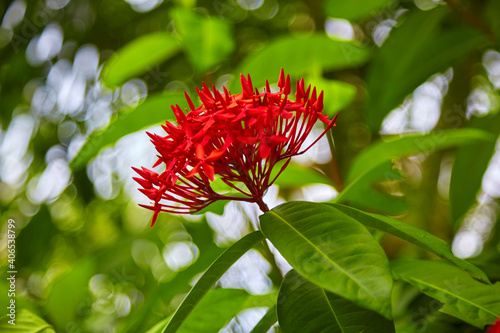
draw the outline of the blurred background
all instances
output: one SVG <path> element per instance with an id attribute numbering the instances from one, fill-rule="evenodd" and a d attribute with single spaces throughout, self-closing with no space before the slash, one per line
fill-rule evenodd
<path id="1" fill-rule="evenodd" d="M 131 167 L 151 167 L 157 158 L 144 130 L 161 133 L 160 123 L 172 117 L 170 103 L 187 107 L 182 91 L 195 95 L 195 87 L 204 82 L 239 93 L 238 73 L 250 73 L 255 86 L 262 87 L 266 78 L 275 85 L 281 66 L 297 80 L 302 77 L 325 91 L 325 112 L 331 116 L 341 111 L 329 145 L 327 136 L 295 162 L 289 174 L 267 192 L 266 201 L 271 207 L 288 200 L 330 201 L 350 185 L 349 169 L 358 154 L 375 143 L 407 134 L 427 134 L 418 154 L 398 158 L 371 173 L 361 188 L 341 200 L 358 208 L 391 215 L 429 231 L 449 242 L 456 256 L 470 259 L 495 279 L 500 279 L 500 253 L 498 225 L 500 188 L 500 147 L 496 142 L 454 147 L 442 145 L 441 130 L 466 127 L 485 130 L 497 138 L 500 132 L 499 100 L 500 60 L 497 37 L 500 32 L 500 3 L 496 1 L 421 0 L 407 1 L 377 0 L 336 1 L 228 0 L 207 1 L 201 0 L 5 0 L 0 3 L 0 158 L 1 256 L 6 259 L 7 219 L 16 220 L 17 304 L 54 326 L 57 332 L 144 332 L 173 312 L 194 281 L 226 247 L 257 227 L 259 210 L 251 204 L 231 203 L 206 214 L 191 216 L 161 215 L 153 228 L 149 228 L 151 213 L 136 204 L 149 202 L 136 190 Z M 265 249 L 255 249 L 246 254 L 219 282 L 219 286 L 243 289 L 254 297 L 274 292 L 288 266 L 276 253 L 279 268 L 261 255 Z M 224 323 L 222 332 L 248 332 L 265 313 L 266 307 L 238 306 Z M 381 242 L 391 258 L 416 258 L 430 256 L 401 241 L 385 236 Z M 312 133 L 311 141 L 322 132 L 321 126 Z M 0 293 L 0 303 L 7 304 L 7 294 Z M 3 278 L 0 290 L 7 290 L 7 281 Z M 401 322 L 412 321 L 402 313 Z"/>

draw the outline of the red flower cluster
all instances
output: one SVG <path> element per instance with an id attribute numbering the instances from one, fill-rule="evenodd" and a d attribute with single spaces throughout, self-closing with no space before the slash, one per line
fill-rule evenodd
<path id="1" fill-rule="evenodd" d="M 224 86 L 224 93 L 219 92 L 214 86 L 211 92 L 204 82 L 202 90 L 197 89 L 202 105 L 196 108 L 186 93 L 186 98 L 191 110 L 186 115 L 178 105 L 172 106 L 178 125 L 167 122 L 162 127 L 167 132 L 166 136 L 148 133 L 158 153 L 158 160 L 153 167 L 164 164 L 166 170 L 159 174 L 143 167 L 142 169 L 132 168 L 142 177 L 133 179 L 142 186 L 141 192 L 155 203 L 151 205 L 140 205 L 154 211 L 153 225 L 160 211 L 176 213 L 191 213 L 199 211 L 217 200 L 237 200 L 257 203 L 263 211 L 269 210 L 262 200 L 265 192 L 273 183 L 278 176 L 271 178 L 271 172 L 276 163 L 286 160 L 279 171 L 278 175 L 285 169 L 291 157 L 304 153 L 328 130 L 335 124 L 335 118 L 331 121 L 323 112 L 323 91 L 317 96 L 316 87 L 311 91 L 311 86 L 305 89 L 304 80 L 297 81 L 294 101 L 288 99 L 291 92 L 290 78 L 281 70 L 278 85 L 281 91 L 272 93 L 267 79 L 264 92 L 260 93 L 252 84 L 250 77 L 241 76 L 242 94 L 232 95 Z M 307 148 L 301 150 L 302 145 L 318 119 L 327 124 L 325 131 Z M 226 195 L 216 192 L 211 185 L 217 177 L 240 195 Z"/>

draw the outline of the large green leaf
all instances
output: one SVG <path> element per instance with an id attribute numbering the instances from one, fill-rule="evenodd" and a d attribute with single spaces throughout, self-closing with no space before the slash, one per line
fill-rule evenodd
<path id="1" fill-rule="evenodd" d="M 205 295 L 228 269 L 245 253 L 258 242 L 263 240 L 265 238 L 260 231 L 257 231 L 247 235 L 238 241 L 225 251 L 209 268 L 201 277 L 177 309 L 168 324 L 162 332 L 175 332 L 183 323 L 196 306 Z"/>
<path id="2" fill-rule="evenodd" d="M 437 131 L 423 135 L 410 135 L 397 138 L 386 142 L 382 141 L 373 144 L 368 147 L 359 154 L 354 161 L 349 172 L 348 178 L 349 182 L 353 181 L 356 177 L 362 174 L 365 170 L 369 170 L 382 163 L 389 160 L 418 154 L 426 154 L 436 150 L 449 148 L 464 145 L 490 142 L 495 139 L 491 134 L 481 130 L 469 128 L 470 129 L 453 129 Z"/>
<path id="3" fill-rule="evenodd" d="M 369 127 L 374 130 L 378 130 L 385 116 L 393 109 L 403 102 L 404 98 L 435 73 L 445 70 L 469 53 L 487 45 L 489 41 L 485 36 L 474 30 L 462 27 L 443 31 L 439 27 L 442 20 L 448 11 L 446 7 L 441 6 L 431 11 L 411 11 L 407 19 L 399 28 L 395 28 L 377 53 L 370 67 L 367 78 L 367 88 L 370 95 L 370 101 L 366 107 L 366 115 Z"/>
<path id="4" fill-rule="evenodd" d="M 324 113 L 331 117 L 340 111 L 348 106 L 353 100 L 356 94 L 357 90 L 355 86 L 351 84 L 340 81 L 326 79 L 318 77 L 314 78 L 313 78 L 306 81 L 318 90 L 316 91 L 324 91 Z"/>
<path id="5" fill-rule="evenodd" d="M 278 81 L 280 69 L 284 68 L 285 72 L 294 75 L 300 75 L 309 74 L 311 69 L 319 67 L 324 71 L 358 67 L 366 62 L 370 55 L 370 51 L 367 47 L 363 47 L 351 42 L 335 41 L 329 38 L 324 33 L 311 35 L 293 35 L 280 38 L 273 41 L 265 47 L 257 52 L 246 57 L 238 68 L 236 74 L 242 73 L 245 74 L 250 73 L 253 83 L 257 86 L 264 86 L 265 80 L 268 79 L 270 83 Z M 239 85 L 239 80 L 234 80 L 232 89 L 238 89 Z"/>
<path id="6" fill-rule="evenodd" d="M 22 309 L 17 312 L 14 322 L 12 318 L 7 316 L 3 316 L 0 320 L 0 332 L 21 333 L 55 333 L 53 327 L 41 318 L 26 309 Z M 11 321 L 16 324 L 9 323 Z"/>
<path id="7" fill-rule="evenodd" d="M 63 329 L 67 323 L 76 320 L 79 306 L 84 303 L 88 296 L 88 285 L 90 278 L 95 274 L 94 261 L 88 257 L 75 264 L 69 272 L 56 279 L 50 286 L 50 291 L 47 298 L 45 306 L 48 315 L 57 328 Z"/>
<path id="8" fill-rule="evenodd" d="M 155 32 L 138 38 L 127 44 L 113 55 L 105 64 L 102 73 L 102 80 L 105 85 L 109 87 L 115 87 L 120 85 L 133 76 L 145 73 L 155 65 L 167 59 L 172 56 L 179 50 L 180 46 L 178 42 L 174 38 L 163 32 Z"/>
<path id="9" fill-rule="evenodd" d="M 500 283 L 496 283 L 492 285 L 484 284 L 474 279 L 459 269 L 453 266 L 441 261 L 407 260 L 399 260 L 391 262 L 394 278 L 403 280 L 418 288 L 424 293 L 444 303 L 444 307 L 439 310 L 445 313 L 454 316 L 479 328 L 484 328 L 485 325 L 493 324 L 496 319 L 500 314 Z"/>
<path id="10" fill-rule="evenodd" d="M 393 0 L 357 0 L 351 1 L 333 0 L 329 0 L 324 2 L 324 6 L 326 14 L 332 17 L 337 18 L 342 18 L 350 20 L 357 20 L 372 16 L 374 16 L 379 11 L 383 9 L 388 6 L 394 2 Z"/>
<path id="11" fill-rule="evenodd" d="M 85 166 L 91 158 L 95 157 L 102 148 L 115 143 L 121 138 L 126 135 L 156 124 L 175 119 L 170 105 L 178 104 L 182 107 L 187 104 L 184 94 L 179 92 L 171 92 L 152 95 L 147 100 L 132 110 L 120 114 L 115 121 L 110 124 L 107 128 L 91 135 L 78 153 L 73 159 L 70 164 L 72 169 L 77 170 Z"/>
<path id="12" fill-rule="evenodd" d="M 481 183 L 489 162 L 494 153 L 495 147 L 495 140 L 474 145 L 461 147 L 457 151 L 453 166 L 450 183 L 450 204 L 452 219 L 457 227 L 461 217 L 465 214 L 476 201 L 476 197 L 478 192 L 481 187 Z M 480 129 L 490 133 L 496 137 L 500 136 L 500 112 L 492 116 L 488 116 L 481 118 L 473 118 L 468 127 Z"/>
<path id="13" fill-rule="evenodd" d="M 443 240 L 419 228 L 393 218 L 381 215 L 366 213 L 354 208 L 337 204 L 328 204 L 345 214 L 353 218 L 368 227 L 382 231 L 407 241 L 418 246 L 447 260 L 475 277 L 489 283 L 488 278 L 484 272 L 467 261 L 455 257 L 451 251 L 450 246 Z"/>
<path id="14" fill-rule="evenodd" d="M 390 319 L 391 315 L 390 295 L 392 286 L 392 281 L 388 267 L 388 260 L 383 250 L 367 229 L 355 220 L 332 207 L 322 204 L 307 202 L 292 202 L 283 204 L 260 216 L 261 230 L 297 272 L 319 286 L 367 308 L 375 311 Z"/>
<path id="15" fill-rule="evenodd" d="M 337 333 L 377 333 L 382 332 L 386 333 L 395 332 L 393 323 L 377 313 L 364 309 L 345 299 L 329 292 L 312 283 L 291 269 L 283 281 L 278 299 L 278 316 L 280 327 L 284 333 L 315 333 L 320 332 Z"/>
<path id="16" fill-rule="evenodd" d="M 231 27 L 228 22 L 224 21 L 217 17 L 205 17 L 188 9 L 176 8 L 169 13 L 175 24 L 176 31 L 180 36 L 182 44 L 193 67 L 200 72 L 202 72 L 223 61 L 234 49 L 235 44 L 232 36 Z"/>
<path id="17" fill-rule="evenodd" d="M 406 200 L 403 198 L 382 193 L 375 189 L 374 185 L 383 181 L 388 181 L 401 180 L 402 176 L 400 170 L 393 169 L 391 161 L 386 162 L 365 171 L 358 176 L 343 189 L 335 199 L 334 202 L 339 203 L 347 202 L 351 205 L 361 208 L 369 208 L 378 212 L 394 215 L 400 214 L 407 210 L 408 206 Z"/>

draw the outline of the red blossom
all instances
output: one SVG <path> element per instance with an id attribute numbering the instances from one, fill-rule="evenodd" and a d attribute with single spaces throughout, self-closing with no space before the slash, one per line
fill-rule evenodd
<path id="1" fill-rule="evenodd" d="M 262 200 L 265 191 L 273 184 L 277 176 L 271 179 L 271 171 L 278 162 L 284 161 L 278 175 L 286 168 L 291 157 L 304 153 L 324 135 L 335 123 L 336 116 L 331 121 L 323 112 L 323 91 L 318 96 L 315 88 L 305 88 L 304 80 L 297 81 L 294 101 L 289 99 L 291 92 L 290 76 L 281 71 L 278 83 L 280 91 L 272 93 L 268 81 L 262 94 L 253 86 L 250 76 L 241 76 L 242 94 L 233 95 L 224 87 L 223 94 L 212 86 L 212 91 L 203 83 L 202 90 L 196 89 L 202 105 L 196 108 L 188 95 L 186 97 L 190 110 L 186 115 L 178 105 L 172 107 L 178 125 L 167 122 L 162 127 L 168 135 L 164 136 L 148 133 L 158 153 L 158 160 L 153 167 L 164 163 L 165 171 L 158 173 L 145 168 L 132 168 L 141 176 L 135 179 L 141 186 L 141 191 L 152 201 L 152 205 L 140 205 L 154 211 L 152 226 L 160 211 L 185 214 L 197 212 L 218 200 L 237 200 L 257 203 L 262 210 L 269 210 Z M 327 125 L 325 131 L 309 146 L 303 149 L 301 147 L 318 119 Z M 216 177 L 240 194 L 235 196 L 218 193 L 211 187 Z"/>
<path id="2" fill-rule="evenodd" d="M 500 333 L 500 316 L 493 325 L 487 331 L 487 333 Z"/>

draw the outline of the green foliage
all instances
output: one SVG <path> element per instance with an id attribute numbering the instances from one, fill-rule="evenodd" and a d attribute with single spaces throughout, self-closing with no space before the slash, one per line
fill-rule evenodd
<path id="1" fill-rule="evenodd" d="M 2 332 L 23 333 L 55 333 L 53 327 L 41 318 L 26 309 L 22 309 L 16 316 L 14 325 L 7 322 L 13 319 L 7 316 L 3 316 L 0 320 L 0 329 Z"/>
<path id="2" fill-rule="evenodd" d="M 280 69 L 284 68 L 286 72 L 295 75 L 303 75 L 318 67 L 325 71 L 337 70 L 356 67 L 365 63 L 369 58 L 371 52 L 367 48 L 351 42 L 344 42 L 332 40 L 323 34 L 316 34 L 312 35 L 302 35 L 282 37 L 273 41 L 267 46 L 244 59 L 237 69 L 236 73 L 251 73 L 252 79 L 258 86 L 263 86 L 266 79 L 271 83 L 277 81 Z M 232 88 L 234 89 L 239 85 L 235 79 Z"/>
<path id="3" fill-rule="evenodd" d="M 341 18 L 349 20 L 359 20 L 368 17 L 372 16 L 386 7 L 392 4 L 394 0 L 358 0 L 347 2 L 339 0 L 329 0 L 324 2 L 325 13 L 332 17 L 337 18 Z"/>
<path id="4" fill-rule="evenodd" d="M 205 295 L 229 268 L 238 259 L 258 242 L 265 239 L 260 231 L 256 231 L 239 240 L 228 249 L 218 258 L 213 263 L 207 271 L 203 275 L 194 286 L 173 315 L 168 324 L 162 332 L 174 332 L 183 324 L 190 313 L 195 309 L 197 304 L 202 300 Z M 190 321 L 196 324 L 195 320 L 190 319 Z M 185 324 L 185 326 L 190 327 L 190 324 Z M 211 307 L 210 302 L 206 306 Z M 203 313 L 199 309 L 197 313 Z"/>
<path id="5" fill-rule="evenodd" d="M 69 272 L 65 273 L 54 281 L 51 286 L 51 290 L 47 298 L 47 302 L 45 307 L 49 316 L 57 328 L 64 328 L 66 324 L 75 320 L 79 309 L 88 297 L 87 286 L 90 278 L 95 269 L 93 261 L 87 258 L 75 263 Z M 67 292 L 71 289 L 71 293 Z"/>
<path id="6" fill-rule="evenodd" d="M 0 312 L 0 332 L 52 333 L 58 331 L 135 333 L 247 331 L 254 332 L 330 332 L 467 333 L 483 331 L 500 316 L 499 222 L 500 210 L 495 175 L 498 168 L 500 57 L 498 46 L 500 7 L 498 0 L 458 1 L 323 0 L 319 2 L 253 1 L 70 1 L 1 1 L 0 58 L 0 207 L 3 222 L 15 219 L 16 325 Z M 267 79 L 274 91 L 281 67 L 292 77 L 292 99 L 298 78 L 324 92 L 324 112 L 330 119 L 338 113 L 337 125 L 326 136 L 331 152 L 308 150 L 306 168 L 292 160 L 280 174 L 284 160 L 276 165 L 270 177 L 279 175 L 264 201 L 272 209 L 260 215 L 248 204 L 229 205 L 221 199 L 190 218 L 161 213 L 154 228 L 147 228 L 152 213 L 136 206 L 136 184 L 131 190 L 132 167 L 145 166 L 144 147 L 132 144 L 125 153 L 112 148 L 124 136 L 156 126 L 175 119 L 170 105 L 188 106 L 183 91 L 189 92 L 196 108 L 202 104 L 193 92 L 203 83 L 240 94 L 239 74 L 249 74 L 260 93 Z M 302 187 L 318 183 L 334 187 L 339 193 L 332 202 L 304 202 Z M 209 184 L 213 190 L 242 200 L 242 194 L 218 178 Z M 435 117 L 436 123 L 423 129 L 413 124 Z M 283 275 L 286 260 L 294 269 Z M 2 305 L 10 300 L 5 292 L 0 297 Z M 330 18 L 348 20 L 331 25 Z M 84 137 L 86 141 L 78 153 L 74 153 Z M 322 193 L 312 193 L 316 201 Z M 8 272 L 7 260 L 1 267 Z"/>
<path id="7" fill-rule="evenodd" d="M 488 278 L 480 269 L 466 261 L 460 259 L 454 256 L 446 242 L 439 238 L 423 230 L 393 218 L 376 214 L 369 214 L 350 207 L 336 204 L 329 204 L 337 209 L 360 222 L 366 226 L 372 228 L 388 233 L 418 246 L 445 259 L 459 267 L 473 276 L 486 282 L 490 282 Z"/>
<path id="8" fill-rule="evenodd" d="M 362 331 L 367 333 L 372 332 L 395 332 L 394 326 L 391 321 L 376 313 L 359 307 L 345 299 L 325 290 L 310 282 L 306 279 L 292 270 L 286 275 L 280 290 L 278 301 L 278 315 L 281 329 L 284 333 L 293 332 L 313 333 L 318 332 L 338 332 L 353 333 Z"/>
<path id="9" fill-rule="evenodd" d="M 235 316 L 244 309 L 254 307 L 258 304 L 268 305 L 272 305 L 272 295 L 250 295 L 245 291 L 238 289 L 215 289 L 210 292 L 202 300 L 197 308 L 193 312 L 187 321 L 186 320 L 177 332 L 187 333 L 199 331 L 212 332 L 217 332 L 221 329 Z"/>
<path id="10" fill-rule="evenodd" d="M 195 69 L 202 72 L 218 64 L 222 61 L 232 52 L 235 47 L 231 32 L 231 26 L 226 22 L 214 17 L 204 17 L 190 10 L 177 8 L 172 10 L 170 14 L 172 18 L 177 32 L 187 55 Z"/>
<path id="11" fill-rule="evenodd" d="M 379 313 L 386 317 L 391 318 L 391 306 L 390 296 L 392 281 L 389 270 L 387 257 L 380 246 L 369 232 L 357 221 L 325 205 L 303 202 L 293 202 L 278 206 L 260 217 L 262 232 L 274 245 L 297 272 L 322 288 L 337 294 L 355 303 Z"/>
<path id="12" fill-rule="evenodd" d="M 483 47 L 488 44 L 487 38 L 473 30 L 467 28 L 441 29 L 442 22 L 448 11 L 443 7 L 439 7 L 429 12 L 417 11 L 411 12 L 401 26 L 391 33 L 391 37 L 382 46 L 371 64 L 367 80 L 368 92 L 370 96 L 370 102 L 365 109 L 368 125 L 374 130 L 378 130 L 384 118 L 390 110 L 398 106 L 403 99 L 432 75 L 438 72 L 443 71 L 460 59 L 466 56 L 479 47 Z"/>
<path id="13" fill-rule="evenodd" d="M 500 300 L 498 296 L 500 293 L 500 283 L 496 283 L 492 285 L 484 284 L 473 279 L 457 268 L 443 262 L 437 261 L 409 260 L 399 260 L 390 262 L 395 279 L 401 279 L 417 287 L 424 293 L 432 297 L 437 299 L 444 304 L 440 311 L 456 317 L 479 328 L 493 324 L 500 312 Z"/>
<path id="14" fill-rule="evenodd" d="M 457 151 L 451 176 L 450 185 L 450 204 L 452 219 L 455 223 L 457 229 L 459 220 L 468 210 L 475 203 L 475 199 L 480 188 L 484 173 L 486 170 L 489 162 L 495 151 L 495 141 L 484 142 L 469 146 L 460 147 Z M 479 129 L 492 134 L 496 139 L 500 134 L 500 113 L 497 113 L 493 116 L 488 116 L 481 118 L 475 118 L 470 121 L 469 128 Z"/>
<path id="15" fill-rule="evenodd" d="M 366 170 L 369 170 L 386 161 L 396 158 L 419 154 L 429 154 L 433 151 L 463 145 L 488 142 L 493 140 L 493 136 L 485 131 L 471 128 L 472 129 L 463 129 L 443 130 L 424 135 L 408 135 L 385 142 L 379 142 L 372 145 L 360 154 L 353 163 L 348 176 L 348 179 L 352 180 Z"/>
<path id="16" fill-rule="evenodd" d="M 131 42 L 117 52 L 107 61 L 103 71 L 102 77 L 103 83 L 109 87 L 116 87 L 122 85 L 127 80 L 132 77 L 144 73 L 153 66 L 173 56 L 180 48 L 179 43 L 172 37 L 165 33 L 156 32 L 141 37 Z"/>
<path id="17" fill-rule="evenodd" d="M 393 169 L 391 161 L 386 162 L 365 171 L 350 182 L 338 195 L 334 201 L 340 203 L 347 202 L 355 206 L 362 208 L 369 208 L 374 210 L 392 215 L 400 214 L 406 211 L 408 207 L 406 199 L 382 193 L 374 188 L 374 185 L 383 181 L 394 181 L 401 180 L 402 176 L 399 170 Z"/>

